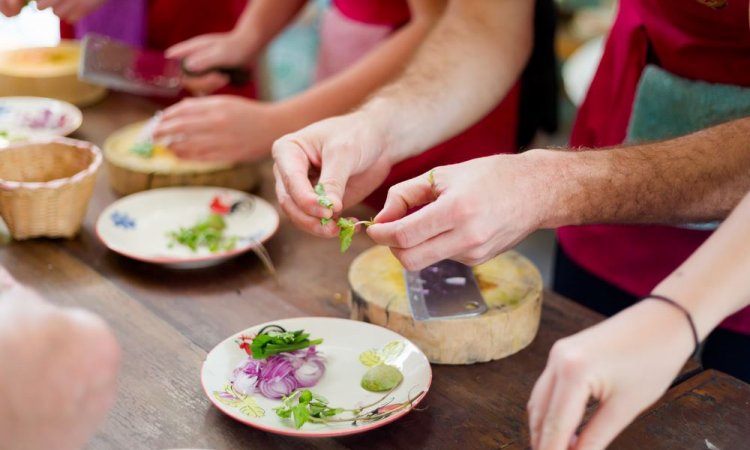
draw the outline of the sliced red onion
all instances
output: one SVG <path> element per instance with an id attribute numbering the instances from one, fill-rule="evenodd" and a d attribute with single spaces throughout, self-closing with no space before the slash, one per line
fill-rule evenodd
<path id="1" fill-rule="evenodd" d="M 249 376 L 243 372 L 239 372 L 236 377 L 232 380 L 232 384 L 235 390 L 239 393 L 245 395 L 250 395 L 256 392 L 256 387 L 258 380 L 258 376 Z"/>
<path id="2" fill-rule="evenodd" d="M 260 380 L 258 383 L 258 389 L 261 394 L 270 399 L 278 399 L 289 394 L 295 390 L 298 386 L 296 379 L 292 376 Z"/>
<path id="3" fill-rule="evenodd" d="M 319 358 L 311 358 L 306 361 L 298 368 L 294 371 L 294 376 L 300 387 L 311 387 L 317 384 L 325 372 L 325 367 L 323 361 Z"/>
<path id="4" fill-rule="evenodd" d="M 249 395 L 259 391 L 263 396 L 272 399 L 277 399 L 287 395 L 300 387 L 311 387 L 318 383 L 325 372 L 325 359 L 316 350 L 314 346 L 309 348 L 275 355 L 263 360 L 256 360 L 250 357 L 243 361 L 232 373 L 230 381 L 238 393 Z"/>

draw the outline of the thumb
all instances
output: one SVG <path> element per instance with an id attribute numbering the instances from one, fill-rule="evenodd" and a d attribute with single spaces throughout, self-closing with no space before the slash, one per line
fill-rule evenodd
<path id="1" fill-rule="evenodd" d="M 351 153 L 344 151 L 331 152 L 325 153 L 321 162 L 321 174 L 318 182 L 324 187 L 326 196 L 330 199 L 333 204 L 333 211 L 339 211 L 343 209 L 343 201 L 345 189 L 348 181 L 351 175 L 352 167 L 351 160 Z"/>
<path id="2" fill-rule="evenodd" d="M 381 211 L 375 216 L 374 221 L 378 223 L 383 223 L 395 221 L 405 216 L 409 210 L 434 201 L 436 197 L 427 175 L 423 175 L 400 183 L 393 186 L 389 189 L 385 203 Z"/>

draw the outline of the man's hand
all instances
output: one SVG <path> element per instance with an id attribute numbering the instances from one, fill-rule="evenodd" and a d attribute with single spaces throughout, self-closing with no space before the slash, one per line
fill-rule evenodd
<path id="1" fill-rule="evenodd" d="M 528 152 L 521 155 L 501 155 L 481 158 L 455 165 L 439 167 L 426 174 L 391 187 L 384 208 L 374 219 L 376 223 L 367 229 L 369 236 L 377 243 L 391 247 L 392 252 L 408 270 L 418 270 L 443 259 L 453 259 L 469 265 L 479 264 L 513 246 L 531 232 L 543 225 L 542 217 L 547 207 L 547 192 L 537 171 L 536 154 Z M 420 206 L 423 208 L 410 214 L 408 212 Z"/>
<path id="2" fill-rule="evenodd" d="M 169 147 L 179 158 L 209 161 L 220 161 L 241 162 L 256 161 L 270 154 L 271 147 L 274 141 L 281 133 L 284 117 L 276 108 L 275 104 L 255 101 L 233 96 L 211 96 L 203 98 L 188 98 L 166 109 L 154 131 L 154 138 L 171 141 Z"/>
<path id="3" fill-rule="evenodd" d="M 239 32 L 227 32 L 225 33 L 215 33 L 198 36 L 172 46 L 166 52 L 166 57 L 183 60 L 185 68 L 189 71 L 199 73 L 212 68 L 221 67 L 246 67 L 251 65 L 257 50 L 249 39 Z M 205 75 L 184 77 L 183 85 L 195 95 L 205 95 L 213 92 L 228 84 L 229 78 L 222 74 L 213 72 Z"/>
<path id="4" fill-rule="evenodd" d="M 346 208 L 361 201 L 381 184 L 389 172 L 392 164 L 387 153 L 388 146 L 374 121 L 365 121 L 359 118 L 359 112 L 324 120 L 281 138 L 274 143 L 273 150 L 277 197 L 283 210 L 296 225 L 307 232 L 324 237 L 333 237 L 339 232 L 333 221 L 321 226 L 320 218 L 329 218 Z M 329 209 L 318 203 L 318 196 L 313 189 L 318 172 L 320 183 L 324 186 L 327 197 L 332 201 L 333 207 Z"/>
<path id="5" fill-rule="evenodd" d="M 114 399 L 120 355 L 118 344 L 106 325 L 100 318 L 83 310 L 61 309 L 46 302 L 33 291 L 14 282 L 4 270 L 0 268 L 0 374 L 0 441 L 9 448 L 70 450 L 83 448 L 111 407 Z"/>

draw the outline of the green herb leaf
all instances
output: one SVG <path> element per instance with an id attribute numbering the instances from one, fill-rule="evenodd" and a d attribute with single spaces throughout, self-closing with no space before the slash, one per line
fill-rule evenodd
<path id="1" fill-rule="evenodd" d="M 155 147 L 153 143 L 146 141 L 142 141 L 136 143 L 129 148 L 130 152 L 145 158 L 149 158 L 153 156 L 154 151 Z"/>
<path id="2" fill-rule="evenodd" d="M 328 224 L 328 223 L 332 221 L 332 218 L 321 218 L 320 220 L 320 224 L 324 226 Z"/>
<path id="3" fill-rule="evenodd" d="M 320 183 L 317 183 L 314 189 L 318 197 L 318 203 L 322 206 L 329 209 L 333 209 L 333 202 L 327 197 L 324 186 Z"/>
<path id="4" fill-rule="evenodd" d="M 309 335 L 302 330 L 282 332 L 272 330 L 258 335 L 253 339 L 250 347 L 253 359 L 265 359 L 273 355 L 285 352 L 289 352 L 302 349 L 322 343 L 322 339 L 310 340 Z"/>
<path id="5" fill-rule="evenodd" d="M 292 408 L 292 414 L 295 426 L 298 429 L 302 427 L 310 418 L 310 413 L 308 409 L 308 405 L 305 403 L 300 403 Z"/>
<path id="6" fill-rule="evenodd" d="M 167 234 L 172 240 L 171 245 L 178 243 L 186 246 L 195 252 L 200 247 L 207 247 L 211 252 L 226 251 L 234 249 L 238 240 L 237 236 L 225 237 L 223 233 L 226 227 L 226 223 L 223 217 L 217 214 L 211 214 L 204 220 L 189 228 L 181 227 L 178 231 Z"/>
<path id="7" fill-rule="evenodd" d="M 338 227 L 340 228 L 339 235 L 340 245 L 340 249 L 341 253 L 346 252 L 351 245 L 353 238 L 355 230 L 355 222 L 356 221 L 344 218 L 340 218 L 337 223 Z"/>

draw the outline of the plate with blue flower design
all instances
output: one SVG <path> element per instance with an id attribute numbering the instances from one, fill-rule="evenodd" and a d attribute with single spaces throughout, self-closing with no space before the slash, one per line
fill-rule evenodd
<path id="1" fill-rule="evenodd" d="M 134 259 L 176 268 L 199 268 L 217 264 L 235 256 L 258 247 L 275 233 L 279 224 L 279 215 L 271 204 L 259 197 L 238 190 L 210 187 L 172 187 L 149 190 L 127 196 L 109 205 L 100 215 L 96 224 L 96 233 L 103 244 L 113 251 Z"/>
<path id="2" fill-rule="evenodd" d="M 415 408 L 427 395 L 432 379 L 430 363 L 422 351 L 410 341 L 394 331 L 373 324 L 347 319 L 323 317 L 300 317 L 275 321 L 254 326 L 230 336 L 209 352 L 202 367 L 201 380 L 206 395 L 216 408 L 237 421 L 270 433 L 302 437 L 331 437 L 362 433 L 388 424 L 403 417 Z M 289 353 L 281 353 L 260 360 L 255 357 L 255 339 L 269 329 L 291 333 L 302 331 L 316 345 Z M 384 368 L 400 372 L 401 378 L 393 385 L 385 385 L 375 392 L 365 381 L 370 373 L 380 372 Z"/>

